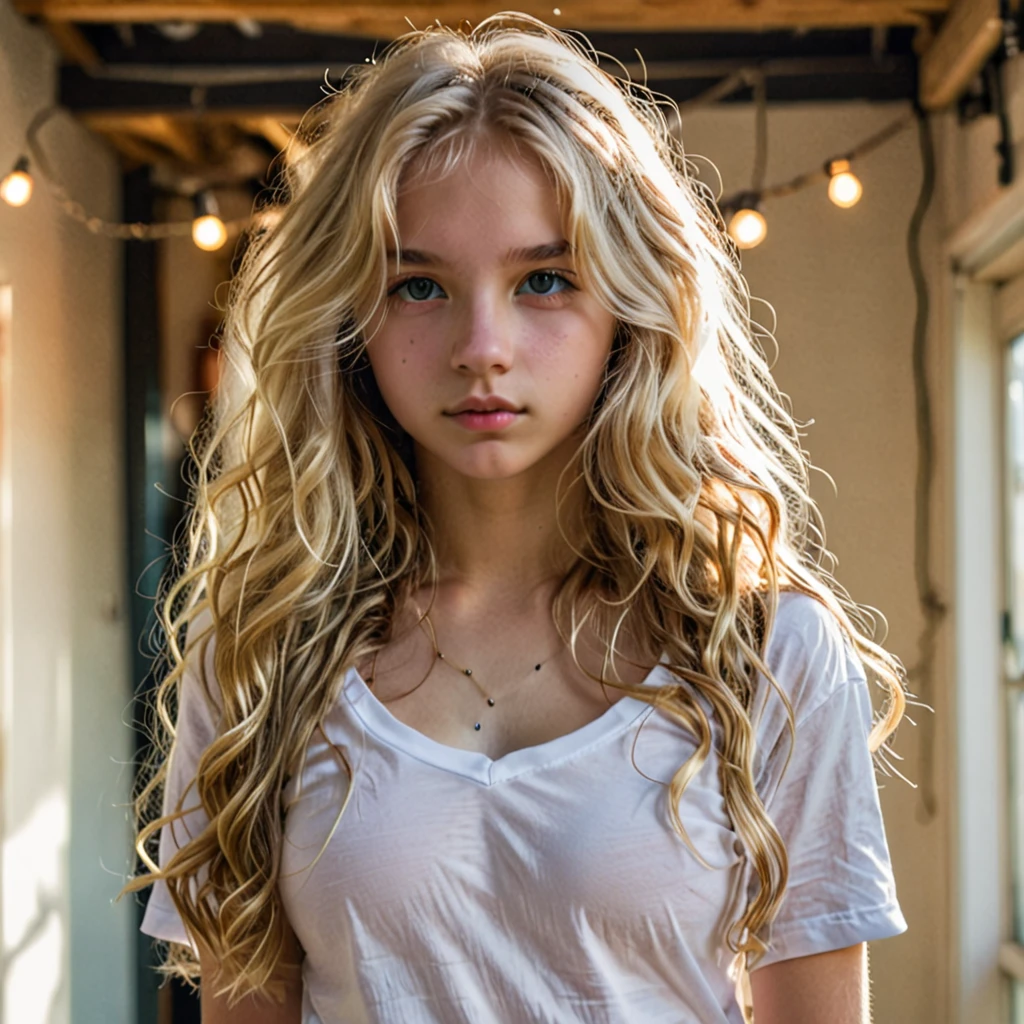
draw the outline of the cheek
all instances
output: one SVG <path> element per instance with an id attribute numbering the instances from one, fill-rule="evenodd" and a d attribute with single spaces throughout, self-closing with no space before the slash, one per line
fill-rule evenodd
<path id="1" fill-rule="evenodd" d="M 404 428 L 422 404 L 423 391 L 429 363 L 429 344 L 411 328 L 400 332 L 381 332 L 369 342 L 367 353 L 381 395 L 395 417 Z"/>
<path id="2" fill-rule="evenodd" d="M 588 323 L 581 325 L 571 326 L 558 330 L 535 346 L 534 353 L 534 364 L 538 376 L 543 379 L 571 389 L 575 395 L 582 391 L 595 391 L 599 388 L 611 350 L 615 323 Z"/>

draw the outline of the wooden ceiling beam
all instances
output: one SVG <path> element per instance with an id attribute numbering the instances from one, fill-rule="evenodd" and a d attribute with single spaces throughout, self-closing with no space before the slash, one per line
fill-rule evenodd
<path id="1" fill-rule="evenodd" d="M 180 125 L 200 120 L 206 125 L 233 124 L 243 128 L 243 122 L 259 120 L 270 120 L 285 125 L 297 125 L 306 111 L 298 109 L 280 109 L 255 112 L 252 108 L 225 108 L 214 110 L 204 110 L 200 116 L 190 111 L 179 113 L 164 113 L 159 115 Z M 136 110 L 114 110 L 86 111 L 75 112 L 75 116 L 88 126 L 100 131 L 112 131 L 137 132 L 140 121 L 152 115 Z"/>
<path id="2" fill-rule="evenodd" d="M 270 162 L 264 149 L 242 135 L 242 120 L 279 121 L 273 117 L 255 119 L 251 112 L 241 116 L 219 111 L 216 115 L 205 114 L 199 119 L 193 114 L 178 116 L 159 114 L 92 112 L 79 115 L 79 119 L 91 130 L 104 137 L 127 159 L 137 164 L 150 163 L 170 168 L 177 174 L 188 175 L 198 174 L 215 183 L 242 183 L 263 176 Z"/>
<path id="3" fill-rule="evenodd" d="M 1003 31 L 999 8 L 999 0 L 956 0 L 921 59 L 919 97 L 922 105 L 927 111 L 940 109 L 955 101 L 966 89 L 1000 43 Z"/>
<path id="4" fill-rule="evenodd" d="M 154 120 L 154 140 L 159 141 L 184 161 L 197 164 L 204 163 L 205 157 L 201 139 L 192 122 L 165 116 L 156 116 Z"/>
<path id="5" fill-rule="evenodd" d="M 161 146 L 186 164 L 200 165 L 205 162 L 202 144 L 194 126 L 182 119 L 159 114 L 135 114 L 126 115 L 108 114 L 86 114 L 80 118 L 88 127 L 110 137 L 139 139 Z"/>
<path id="6" fill-rule="evenodd" d="M 163 151 L 132 135 L 116 131 L 99 131 L 127 162 L 131 166 L 137 166 L 149 164 L 159 164 L 167 161 L 168 155 Z"/>
<path id="7" fill-rule="evenodd" d="M 261 136 L 277 150 L 282 151 L 286 149 L 290 143 L 294 134 L 294 129 L 290 129 L 275 118 L 271 117 L 247 117 L 238 119 L 239 126 L 248 133 Z"/>
<path id="8" fill-rule="evenodd" d="M 455 27 L 465 20 L 475 24 L 494 11 L 493 5 L 479 0 L 429 2 L 425 0 L 370 2 L 366 0 L 294 0 L 288 2 L 261 0 L 14 0 L 14 8 L 23 14 L 55 21 L 86 22 L 127 22 L 182 21 L 231 22 L 241 19 L 287 23 L 297 27 L 387 38 L 409 31 L 408 19 L 419 28 L 438 20 Z M 755 4 L 747 0 L 663 0 L 649 3 L 644 0 L 565 0 L 560 16 L 553 14 L 555 0 L 521 0 L 518 8 L 552 24 L 581 29 L 641 30 L 755 30 L 773 28 L 855 27 L 881 25 L 924 25 L 931 15 L 948 10 L 951 0 L 761 0 Z"/>

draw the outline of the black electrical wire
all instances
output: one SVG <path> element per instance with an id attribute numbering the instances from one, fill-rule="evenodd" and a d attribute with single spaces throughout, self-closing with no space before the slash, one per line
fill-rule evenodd
<path id="1" fill-rule="evenodd" d="M 927 335 L 930 303 L 928 287 L 921 254 L 921 228 L 933 196 L 935 180 L 935 159 L 930 120 L 919 104 L 915 106 L 922 174 L 917 201 L 909 222 L 907 236 L 907 253 L 916 296 L 916 309 L 913 336 L 912 355 L 918 452 L 915 497 L 915 528 L 914 561 L 916 589 L 924 623 L 918 642 L 919 659 L 906 675 L 917 684 L 915 705 L 934 711 L 932 705 L 938 629 L 947 611 L 932 576 L 931 498 L 935 473 L 935 446 L 931 397 L 927 373 Z M 918 817 L 923 823 L 932 820 L 937 810 L 934 773 L 935 729 L 930 728 L 920 731 L 920 801 Z"/>

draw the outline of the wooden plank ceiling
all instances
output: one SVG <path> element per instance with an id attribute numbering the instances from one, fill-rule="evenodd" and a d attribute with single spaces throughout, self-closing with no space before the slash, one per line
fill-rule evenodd
<path id="1" fill-rule="evenodd" d="M 282 26 L 318 37 L 347 38 L 367 52 L 415 26 L 475 24 L 503 6 L 478 0 L 378 0 L 287 0 L 12 0 L 22 15 L 45 24 L 75 75 L 61 99 L 86 123 L 109 139 L 128 164 L 169 163 L 180 173 L 195 171 L 222 183 L 257 178 L 269 155 L 285 149 L 308 102 L 282 103 L 283 92 L 256 94 L 263 98 L 216 109 L 203 101 L 206 87 L 192 85 L 189 103 L 173 104 L 166 96 L 176 70 L 184 84 L 191 70 L 198 80 L 234 68 L 252 72 L 251 60 L 227 47 L 201 66 L 180 67 L 175 58 L 133 72 L 151 91 L 132 85 L 128 60 L 105 60 L 98 39 L 116 29 L 123 40 L 144 26 L 184 40 L 204 27 L 236 26 L 248 36 L 259 35 L 265 27 Z M 706 39 L 715 32 L 737 41 L 735 61 L 706 61 L 706 78 L 722 77 L 742 66 L 772 60 L 762 50 L 755 59 L 741 57 L 758 49 L 741 45 L 744 39 L 763 40 L 773 33 L 797 37 L 821 30 L 836 35 L 869 28 L 876 73 L 886 71 L 884 42 L 887 31 L 912 32 L 921 103 L 932 110 L 952 103 L 976 75 L 1002 38 L 999 0 L 585 0 L 521 0 L 515 7 L 560 28 L 628 36 L 656 33 L 692 34 Z M 691 61 L 683 70 L 658 61 L 649 44 L 640 53 L 662 69 L 651 79 L 698 78 Z M 164 75 L 165 94 L 152 94 L 153 73 Z M 273 59 L 267 61 L 271 74 L 296 65 Z M 109 102 L 96 102 L 97 90 Z"/>

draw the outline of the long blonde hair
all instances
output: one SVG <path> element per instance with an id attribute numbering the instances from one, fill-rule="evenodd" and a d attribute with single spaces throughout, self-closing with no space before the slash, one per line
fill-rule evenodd
<path id="1" fill-rule="evenodd" d="M 797 424 L 774 382 L 761 344 L 772 336 L 752 320 L 748 289 L 712 194 L 698 179 L 664 113 L 672 104 L 608 74 L 580 41 L 524 14 L 490 16 L 467 33 L 437 26 L 403 35 L 310 112 L 287 155 L 285 192 L 274 224 L 254 233 L 229 293 L 221 348 L 229 371 L 191 446 L 198 470 L 182 568 L 159 603 L 169 670 L 156 691 L 152 714 L 157 752 L 136 796 L 137 850 L 147 868 L 123 892 L 164 880 L 187 927 L 217 955 L 231 1000 L 268 985 L 282 954 L 286 921 L 277 888 L 283 828 L 279 794 L 338 693 L 344 670 L 387 644 L 395 613 L 414 589 L 437 579 L 430 526 L 419 512 L 412 456 L 373 385 L 363 333 L 385 293 L 386 239 L 394 237 L 400 176 L 412 162 L 450 168 L 486 136 L 500 136 L 539 159 L 555 188 L 577 267 L 618 323 L 612 353 L 579 450 L 560 481 L 560 496 L 579 488 L 579 522 L 559 524 L 577 556 L 553 598 L 552 616 L 574 651 L 578 626 L 587 621 L 615 657 L 617 630 L 630 615 L 675 680 L 654 690 L 603 677 L 602 682 L 653 703 L 692 733 L 699 747 L 672 778 L 668 802 L 673 827 L 692 848 L 676 808 L 712 748 L 712 728 L 697 696 L 707 699 L 722 729 L 720 782 L 725 803 L 761 884 L 727 934 L 729 948 L 757 960 L 767 947 L 758 934 L 778 913 L 788 877 L 786 848 L 754 788 L 751 708 L 756 672 L 764 675 L 785 703 L 792 734 L 793 709 L 762 658 L 782 588 L 812 595 L 832 613 L 887 700 L 871 731 L 870 750 L 879 757 L 906 705 L 906 674 L 900 661 L 873 641 L 876 620 L 835 581 Z M 183 803 L 159 813 L 180 681 L 213 638 L 213 689 L 222 712 L 219 734 L 198 762 L 195 791 L 212 824 L 160 868 L 153 857 L 158 829 L 183 815 Z M 199 968 L 187 947 L 173 943 L 163 970 L 194 980 Z M 202 613 L 209 627 L 179 644 L 182 630 Z M 203 869 L 206 878 L 194 893 L 188 882 Z"/>

